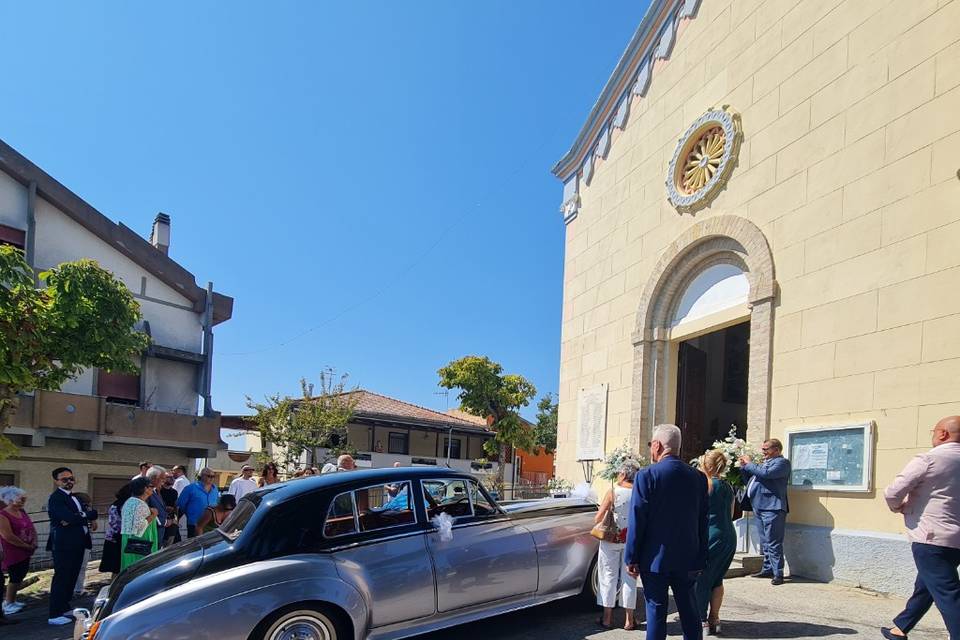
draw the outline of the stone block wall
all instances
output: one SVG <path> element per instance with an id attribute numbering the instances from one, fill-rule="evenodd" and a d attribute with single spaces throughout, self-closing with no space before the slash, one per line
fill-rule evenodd
<path id="1" fill-rule="evenodd" d="M 656 62 L 647 96 L 633 98 L 626 129 L 614 131 L 608 158 L 598 160 L 590 185 L 582 185 L 580 214 L 567 225 L 561 354 L 558 476 L 582 482 L 581 466 L 575 462 L 577 389 L 599 383 L 608 383 L 607 450 L 630 439 L 635 363 L 632 337 L 644 289 L 666 248 L 692 225 L 717 215 L 740 216 L 759 226 L 772 250 L 778 291 L 773 310 L 773 346 L 769 434 L 779 438 L 791 426 L 877 422 L 873 486 L 881 490 L 912 455 L 928 447 L 930 430 L 938 417 L 960 412 L 960 178 L 960 0 L 873 1 L 853 0 L 703 0 L 695 17 L 682 21 L 671 57 Z M 743 141 L 738 163 L 725 190 L 704 211 L 680 215 L 667 202 L 664 181 L 679 137 L 705 110 L 725 104 L 742 113 Z M 887 511 L 877 489 L 869 494 L 794 492 L 791 523 L 896 534 L 901 521 Z"/>

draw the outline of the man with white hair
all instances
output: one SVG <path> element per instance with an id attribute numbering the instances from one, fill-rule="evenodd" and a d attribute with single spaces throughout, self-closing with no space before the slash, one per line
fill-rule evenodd
<path id="1" fill-rule="evenodd" d="M 356 469 L 356 465 L 354 460 L 352 456 L 348 454 L 343 454 L 338 457 L 337 466 L 339 471 L 351 471 Z"/>
<path id="2" fill-rule="evenodd" d="M 624 559 L 630 576 L 641 577 L 646 604 L 647 640 L 665 640 L 668 608 L 668 588 L 673 593 L 680 619 L 684 640 L 701 640 L 703 631 L 695 602 L 695 585 L 697 577 L 706 565 L 708 542 L 708 490 L 705 476 L 680 459 L 681 433 L 676 425 L 659 425 L 654 428 L 651 440 L 648 444 L 652 464 L 636 474 L 630 508 Z"/>
<path id="3" fill-rule="evenodd" d="M 153 465 L 146 471 L 145 476 L 154 490 L 147 500 L 147 503 L 151 510 L 155 512 L 157 517 L 156 524 L 158 531 L 158 540 L 163 541 L 165 536 L 166 527 L 173 524 L 172 520 L 168 515 L 167 508 L 162 496 L 161 491 L 164 482 L 168 474 L 164 467 L 157 465 Z"/>

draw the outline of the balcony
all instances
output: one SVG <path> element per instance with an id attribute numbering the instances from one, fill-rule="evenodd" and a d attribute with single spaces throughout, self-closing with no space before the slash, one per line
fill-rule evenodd
<path id="1" fill-rule="evenodd" d="M 213 456 L 220 446 L 220 416 L 208 418 L 198 416 L 146 410 L 135 406 L 109 403 L 103 397 L 44 391 L 38 391 L 32 396 L 21 396 L 19 408 L 6 434 L 26 436 L 25 447 L 42 447 L 47 437 L 78 440 L 83 450 L 102 450 L 104 442 L 172 447 L 189 450 L 198 457 Z"/>

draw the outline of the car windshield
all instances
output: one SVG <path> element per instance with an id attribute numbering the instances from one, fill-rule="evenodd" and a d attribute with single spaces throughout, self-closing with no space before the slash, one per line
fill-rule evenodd
<path id="1" fill-rule="evenodd" d="M 262 495 L 256 494 L 244 497 L 230 513 L 217 530 L 227 538 L 232 541 L 237 539 L 252 517 L 262 499 Z"/>

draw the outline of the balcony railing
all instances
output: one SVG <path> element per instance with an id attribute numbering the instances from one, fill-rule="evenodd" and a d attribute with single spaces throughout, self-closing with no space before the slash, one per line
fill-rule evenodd
<path id="1" fill-rule="evenodd" d="M 220 442 L 220 417 L 207 417 L 148 410 L 139 407 L 107 402 L 104 397 L 45 391 L 38 391 L 32 396 L 22 396 L 12 425 L 15 430 L 32 429 L 53 429 L 71 432 L 81 437 L 88 433 L 91 439 L 105 436 L 118 439 L 126 438 L 187 443 L 217 449 Z"/>

